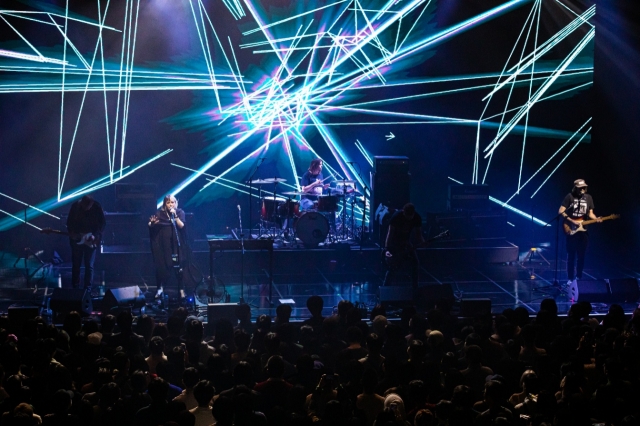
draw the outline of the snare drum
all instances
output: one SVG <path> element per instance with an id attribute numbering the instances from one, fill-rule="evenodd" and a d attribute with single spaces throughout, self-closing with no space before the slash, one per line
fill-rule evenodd
<path id="1" fill-rule="evenodd" d="M 329 222 L 321 213 L 308 211 L 302 214 L 298 219 L 295 225 L 296 236 L 302 241 L 305 247 L 310 248 L 317 247 L 320 243 L 325 241 L 329 232 Z"/>
<path id="2" fill-rule="evenodd" d="M 279 207 L 283 205 L 287 201 L 283 198 L 279 197 L 268 196 L 263 198 L 263 201 L 261 211 L 261 218 L 266 221 L 275 222 L 276 216 L 278 215 L 278 211 Z"/>
<path id="3" fill-rule="evenodd" d="M 318 204 L 317 209 L 321 212 L 334 212 L 337 210 L 338 200 L 336 196 L 330 195 L 318 197 Z"/>

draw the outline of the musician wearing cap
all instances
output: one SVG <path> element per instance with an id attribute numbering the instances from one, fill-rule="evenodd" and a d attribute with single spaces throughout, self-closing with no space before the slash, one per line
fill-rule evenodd
<path id="1" fill-rule="evenodd" d="M 583 179 L 576 179 L 572 191 L 566 195 L 559 209 L 559 214 L 561 214 L 569 226 L 579 226 L 580 222 L 588 218 L 600 222 L 603 220 L 594 214 L 594 204 L 591 195 L 587 194 L 587 190 L 588 186 Z M 582 279 L 586 251 L 588 244 L 588 232 L 577 232 L 573 234 L 567 234 L 566 239 L 568 285 L 573 288 L 577 288 L 577 283 L 576 279 Z"/>
<path id="2" fill-rule="evenodd" d="M 96 249 L 99 244 L 106 224 L 104 212 L 100 204 L 90 195 L 85 195 L 79 200 L 73 203 L 70 209 L 66 225 L 68 230 L 72 254 L 72 284 L 73 288 L 78 288 L 80 281 L 80 266 L 84 264 L 84 288 L 91 288 L 93 281 L 94 264 L 96 253 Z"/>
<path id="3" fill-rule="evenodd" d="M 181 263 L 186 260 L 184 256 L 186 245 L 185 212 L 178 208 L 178 201 L 173 195 L 166 195 L 163 200 L 163 204 L 149 220 L 148 224 L 150 235 L 151 248 L 156 272 L 157 296 L 161 295 L 164 287 L 168 282 L 171 275 L 171 271 L 179 269 Z"/>
<path id="4" fill-rule="evenodd" d="M 301 179 L 301 191 L 309 195 L 301 195 L 300 208 L 303 210 L 308 210 L 313 208 L 313 203 L 318 195 L 322 195 L 323 189 L 328 188 L 329 184 L 324 184 L 324 178 L 322 173 L 323 163 L 321 159 L 317 158 L 311 161 L 309 168 L 303 175 Z"/>

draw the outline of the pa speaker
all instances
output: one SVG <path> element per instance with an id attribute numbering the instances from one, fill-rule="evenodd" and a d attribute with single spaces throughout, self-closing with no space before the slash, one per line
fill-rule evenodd
<path id="1" fill-rule="evenodd" d="M 489 315 L 491 314 L 491 299 L 486 298 L 468 299 L 463 298 L 460 302 L 460 316 L 469 318 L 474 317 L 479 317 Z"/>
<path id="2" fill-rule="evenodd" d="M 141 308 L 145 303 L 145 298 L 138 286 L 129 286 L 131 287 L 112 288 L 107 291 L 102 302 L 102 314 L 113 313 L 121 309 L 130 309 Z"/>
<path id="3" fill-rule="evenodd" d="M 637 302 L 640 296 L 640 290 L 638 286 L 638 280 L 635 278 L 625 278 L 621 279 L 608 279 L 610 286 L 612 303 L 633 303 Z"/>
<path id="4" fill-rule="evenodd" d="M 611 295 L 608 283 L 603 280 L 581 280 L 577 282 L 578 292 L 577 302 L 611 303 Z"/>
<path id="5" fill-rule="evenodd" d="M 89 315 L 93 310 L 90 290 L 86 289 L 55 288 L 50 299 L 50 307 L 52 311 L 58 315 L 63 315 L 73 311 L 77 311 L 82 315 Z"/>

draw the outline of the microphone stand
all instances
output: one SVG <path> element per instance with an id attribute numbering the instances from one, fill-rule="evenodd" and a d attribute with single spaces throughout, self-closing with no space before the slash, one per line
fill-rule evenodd
<path id="1" fill-rule="evenodd" d="M 244 234 L 242 230 L 241 207 L 238 204 L 238 210 L 240 230 L 241 230 L 240 234 L 241 242 L 241 294 L 239 300 L 239 304 L 243 304 L 245 303 L 243 295 L 244 285 L 244 257 L 245 253 L 244 240 Z M 251 229 L 250 232 L 251 234 Z"/>
<path id="2" fill-rule="evenodd" d="M 361 227 L 360 246 L 361 251 L 364 243 L 365 231 L 366 211 L 367 195 L 366 195 L 368 191 L 370 194 L 370 188 L 366 184 L 360 173 L 361 169 L 359 163 L 352 162 L 351 164 L 358 164 L 358 169 L 357 173 L 359 178 L 362 183 L 363 189 L 363 210 Z"/>
<path id="3" fill-rule="evenodd" d="M 255 175 L 259 169 L 262 163 L 264 162 L 265 158 L 261 158 L 260 161 L 251 175 L 249 179 L 249 234 L 249 239 L 252 239 L 252 230 L 251 232 L 252 224 L 252 187 L 253 179 Z M 239 232 L 243 233 L 241 228 Z"/>
<path id="4" fill-rule="evenodd" d="M 574 208 L 571 206 L 562 212 L 555 215 L 552 219 L 545 223 L 545 227 L 550 225 L 554 221 L 556 222 L 555 257 L 554 280 L 550 286 L 546 286 L 533 288 L 533 290 L 541 290 L 546 288 L 553 287 L 562 291 L 560 292 L 564 292 L 564 287 L 560 283 L 558 279 L 559 247 L 559 238 L 560 218 L 564 212 L 569 215 L 573 212 Z"/>
<path id="5" fill-rule="evenodd" d="M 184 291 L 182 284 L 182 270 L 181 263 L 182 259 L 180 259 L 181 242 L 180 239 L 177 226 L 175 222 L 175 213 L 168 213 L 173 228 L 175 233 L 177 246 L 177 254 L 173 255 L 172 253 L 172 259 L 174 263 L 174 267 L 178 284 L 179 297 L 182 298 Z"/>

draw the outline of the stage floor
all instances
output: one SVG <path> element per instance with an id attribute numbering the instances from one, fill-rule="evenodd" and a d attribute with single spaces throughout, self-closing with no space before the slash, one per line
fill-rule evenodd
<path id="1" fill-rule="evenodd" d="M 281 303 L 289 303 L 293 305 L 292 319 L 304 319 L 309 317 L 305 302 L 309 296 L 318 295 L 324 299 L 324 316 L 334 312 L 340 300 L 349 300 L 371 310 L 380 300 L 379 288 L 383 282 L 385 270 L 379 259 L 379 250 L 370 249 L 359 251 L 352 248 L 347 254 L 334 251 L 330 255 L 319 250 L 305 250 L 287 255 L 288 265 L 284 266 L 277 261 L 273 273 L 273 286 L 270 293 L 267 262 L 260 253 L 255 253 L 256 258 L 246 258 L 244 270 L 238 269 L 239 253 L 228 252 L 216 259 L 216 277 L 219 283 L 218 292 L 225 291 L 231 303 L 237 303 L 242 295 L 252 307 L 252 318 L 264 314 L 275 316 L 275 307 Z M 462 299 L 490 299 L 492 313 L 499 313 L 508 308 L 524 307 L 533 315 L 538 311 L 541 301 L 546 298 L 556 299 L 560 313 L 566 313 L 571 305 L 567 289 L 553 286 L 555 271 L 552 258 L 548 264 L 536 256 L 533 261 L 525 260 L 528 252 L 519 252 L 514 262 L 490 263 L 473 263 L 456 260 L 448 262 L 433 261 L 433 252 L 421 251 L 420 287 L 443 285 L 450 286 L 455 298 L 454 312 Z M 45 286 L 55 287 L 59 276 L 63 278 L 63 286 L 68 286 L 71 265 L 61 264 L 35 274 L 27 285 L 23 269 L 6 267 L 0 270 L 0 311 L 5 313 L 10 305 L 27 306 L 46 306 Z M 585 271 L 585 280 L 640 278 L 640 268 L 620 265 L 591 265 Z M 150 276 L 130 274 L 116 274 L 108 270 L 105 275 L 119 277 L 106 279 L 107 288 L 139 286 L 149 301 L 154 299 L 155 287 Z M 387 311 L 390 317 L 398 315 L 402 304 L 388 302 Z M 606 313 L 610 304 L 592 302 L 594 313 Z M 617 301 L 629 314 L 637 307 L 637 300 L 625 302 Z M 397 284 L 399 293 L 409 285 L 406 273 Z M 561 285 L 566 282 L 562 261 L 557 275 Z M 155 309 L 148 309 L 147 313 L 161 317 L 167 314 Z M 2 257 L 4 265 L 14 264 L 11 255 Z M 186 285 L 187 295 L 192 296 L 195 284 L 190 283 Z M 127 256 L 139 267 L 139 261 L 132 255 Z M 200 269 L 205 269 L 208 265 L 201 259 Z M 121 262 L 118 271 L 127 269 Z M 100 269 L 95 280 L 100 281 Z M 97 299 L 97 288 L 92 292 Z M 242 287 L 240 271 L 244 276 Z M 205 305 L 200 311 L 206 313 Z"/>

